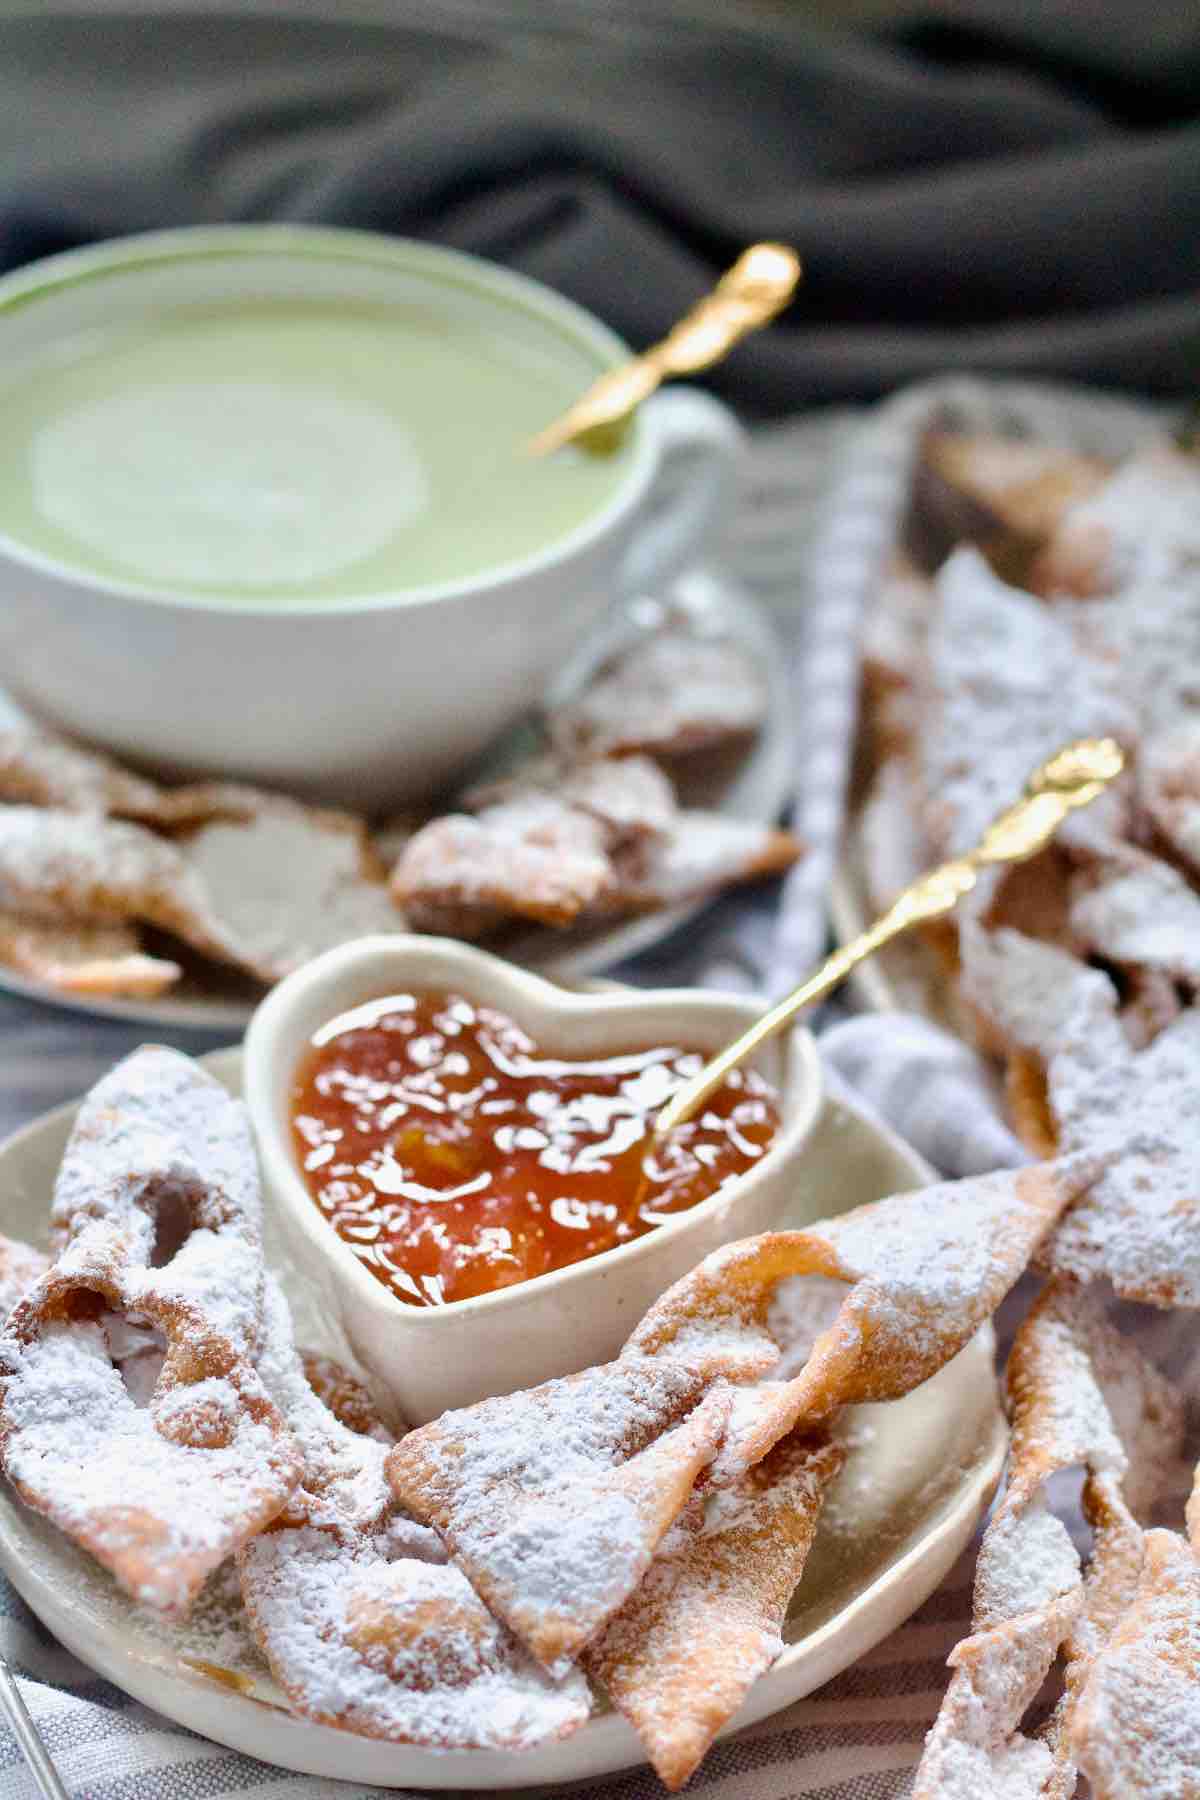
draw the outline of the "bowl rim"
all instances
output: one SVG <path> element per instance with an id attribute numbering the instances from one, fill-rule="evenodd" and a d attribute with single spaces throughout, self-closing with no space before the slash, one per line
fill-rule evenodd
<path id="1" fill-rule="evenodd" d="M 399 965 L 418 966 L 421 958 L 461 971 L 463 992 L 471 998 L 471 974 L 507 987 L 512 999 L 501 1002 L 522 1022 L 523 1003 L 553 1020 L 568 1021 L 573 1013 L 629 1018 L 670 1008 L 701 1018 L 728 1017 L 731 1035 L 760 1015 L 761 1006 L 748 996 L 704 989 L 662 988 L 583 992 L 563 988 L 490 952 L 456 940 L 401 933 L 370 936 L 324 953 L 278 983 L 253 1014 L 244 1041 L 244 1090 L 264 1172 L 281 1210 L 328 1262 L 330 1273 L 350 1286 L 358 1303 L 385 1314 L 391 1324 L 418 1331 L 450 1330 L 463 1321 L 534 1302 L 556 1289 L 617 1271 L 708 1223 L 719 1210 L 734 1214 L 739 1204 L 804 1149 L 820 1117 L 824 1098 L 822 1066 L 813 1035 L 801 1025 L 779 1039 L 779 1053 L 790 1064 L 788 1086 L 798 1097 L 793 1116 L 785 1117 L 768 1150 L 752 1168 L 676 1218 L 633 1241 L 485 1294 L 426 1308 L 404 1303 L 369 1272 L 320 1212 L 303 1181 L 278 1118 L 275 1097 L 277 1058 L 287 1056 L 289 1073 L 296 1065 L 302 1045 L 291 1020 L 321 992 L 356 970 L 392 965 L 397 983 L 436 988 L 439 983 L 399 974 Z M 329 1006 L 328 1019 L 349 1008 Z M 738 1236 L 734 1223 L 729 1242 Z"/>
<path id="2" fill-rule="evenodd" d="M 92 280 L 127 275 L 143 267 L 274 256 L 363 265 L 381 271 L 438 279 L 524 313 L 595 357 L 599 375 L 633 353 L 622 337 L 584 307 L 540 281 L 479 256 L 412 238 L 343 227 L 279 223 L 178 226 L 113 238 L 44 257 L 0 277 L 0 329 L 13 312 Z M 260 620 L 401 611 L 472 598 L 480 592 L 513 588 L 594 547 L 625 517 L 635 515 L 654 477 L 656 435 L 640 407 L 630 423 L 630 463 L 615 490 L 567 533 L 533 551 L 454 580 L 329 598 L 277 597 L 261 600 L 245 594 L 200 593 L 118 577 L 59 559 L 0 529 L 0 557 L 78 590 L 137 605 Z"/>

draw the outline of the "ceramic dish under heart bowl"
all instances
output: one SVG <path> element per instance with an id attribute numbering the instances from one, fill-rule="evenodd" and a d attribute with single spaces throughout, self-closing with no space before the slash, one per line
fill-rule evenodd
<path id="1" fill-rule="evenodd" d="M 219 1573 L 187 1624 L 169 1624 L 131 1602 L 99 1567 L 0 1484 L 0 1563 L 26 1602 L 68 1649 L 124 1690 L 174 1721 L 222 1744 L 293 1771 L 386 1787 L 493 1790 L 596 1777 L 645 1761 L 633 1728 L 613 1712 L 599 1710 L 574 1736 L 524 1752 L 439 1752 L 362 1738 L 291 1716 L 247 1633 L 235 1594 L 223 1590 Z M 994 1379 L 990 1326 L 927 1383 L 900 1402 L 849 1410 L 850 1448 L 843 1472 L 829 1492 L 814 1546 L 785 1625 L 785 1651 L 755 1687 L 729 1729 L 750 1724 L 808 1694 L 859 1658 L 909 1616 L 937 1587 L 967 1543 L 999 1475 L 1007 1441 Z M 828 1101 L 796 1176 L 781 1227 L 798 1227 L 930 1180 L 930 1173 L 913 1152 L 844 1102 Z M 5 1231 L 43 1242 L 51 1189 L 77 1107 L 68 1105 L 27 1127 L 0 1148 L 0 1189 L 6 1194 Z M 291 1262 L 281 1222 L 267 1197 L 267 1255 L 292 1304 L 298 1343 L 344 1357 L 346 1352 L 316 1303 L 315 1289 Z M 241 1052 L 233 1049 L 210 1056 L 205 1063 L 231 1090 L 241 1091 Z"/>

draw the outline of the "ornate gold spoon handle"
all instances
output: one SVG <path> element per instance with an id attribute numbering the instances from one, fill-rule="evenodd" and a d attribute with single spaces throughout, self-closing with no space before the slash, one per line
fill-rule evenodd
<path id="1" fill-rule="evenodd" d="M 919 878 L 862 934 L 837 950 L 797 989 L 780 1001 L 676 1092 L 655 1121 L 653 1144 L 690 1118 L 727 1075 L 808 1006 L 828 996 L 856 966 L 916 924 L 950 912 L 974 886 L 981 870 L 991 864 L 1025 861 L 1042 849 L 1070 812 L 1093 801 L 1124 768 L 1124 755 L 1114 739 L 1081 740 L 1063 749 L 1033 772 L 1022 797 L 995 820 L 978 845 L 964 856 L 945 863 Z"/>
<path id="2" fill-rule="evenodd" d="M 707 296 L 658 344 L 601 377 L 569 410 L 530 440 L 526 448 L 531 455 L 543 456 L 586 434 L 618 423 L 669 376 L 695 372 L 719 361 L 742 337 L 770 321 L 791 299 L 801 274 L 800 259 L 793 250 L 781 244 L 759 243 L 746 250 Z"/>

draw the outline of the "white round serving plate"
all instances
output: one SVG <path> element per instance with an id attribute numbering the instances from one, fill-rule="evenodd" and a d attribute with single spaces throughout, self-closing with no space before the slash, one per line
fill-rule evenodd
<path id="1" fill-rule="evenodd" d="M 997 1397 L 989 1326 L 932 1380 L 901 1402 L 854 1409 L 848 1416 L 851 1447 L 844 1470 L 828 1497 L 805 1574 L 789 1614 L 783 1655 L 757 1683 L 729 1730 L 752 1724 L 817 1689 L 888 1635 L 934 1591 L 967 1544 L 998 1478 L 1008 1440 Z M 133 1604 L 92 1560 L 0 1484 L 0 1564 L 30 1607 L 71 1652 L 121 1688 L 184 1728 L 291 1771 L 386 1787 L 492 1790 L 598 1777 L 645 1761 L 632 1727 L 612 1712 L 599 1712 L 572 1737 L 527 1752 L 440 1752 L 372 1740 L 301 1720 L 288 1713 L 265 1668 L 234 1659 L 227 1640 L 221 1656 L 243 1671 L 239 1687 L 197 1671 L 195 1661 L 221 1661 L 199 1627 L 167 1625 Z M 786 1225 L 799 1226 L 928 1181 L 932 1174 L 911 1149 L 843 1101 L 828 1101 L 801 1169 Z M 43 1242 L 51 1188 L 76 1107 L 51 1112 L 0 1145 L 0 1187 L 7 1196 L 3 1228 L 15 1236 Z M 345 1352 L 312 1308 L 311 1292 L 292 1266 L 276 1220 L 267 1214 L 267 1256 L 291 1300 L 299 1343 L 337 1355 Z M 235 1092 L 241 1085 L 241 1052 L 229 1049 L 205 1058 L 206 1066 Z"/>
<path id="2" fill-rule="evenodd" d="M 776 631 L 763 610 L 732 579 L 714 569 L 698 567 L 680 576 L 663 598 L 663 604 L 686 613 L 704 632 L 733 639 L 750 654 L 762 670 L 768 686 L 768 715 L 755 741 L 736 759 L 706 766 L 698 781 L 682 794 L 688 804 L 713 809 L 745 821 L 773 824 L 788 800 L 794 769 L 785 657 Z M 231 973 L 224 981 L 221 969 L 205 970 L 203 988 L 189 976 L 182 988 L 150 1000 L 112 999 L 65 995 L 0 966 L 0 991 L 75 1011 L 168 1029 L 188 1029 L 241 1034 L 263 992 Z M 598 929 L 574 932 L 532 931 L 496 947 L 505 956 L 552 980 L 577 981 L 596 975 L 660 942 L 709 903 L 700 900 Z M 0 689 L 0 730 L 25 721 L 12 699 Z M 481 779 L 490 772 L 486 761 L 475 771 Z"/>

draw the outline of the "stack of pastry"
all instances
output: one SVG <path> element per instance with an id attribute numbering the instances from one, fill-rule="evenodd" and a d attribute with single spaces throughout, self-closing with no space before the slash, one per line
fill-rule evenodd
<path id="1" fill-rule="evenodd" d="M 1015 1444 L 1006 1494 L 986 1537 L 977 1578 L 975 1632 L 953 1655 L 954 1677 L 916 1786 L 924 1800 L 983 1792 L 1070 1796 L 1081 1772 L 1099 1795 L 1200 1793 L 1200 1691 L 1197 1687 L 1200 1505 L 1192 1501 L 1191 1538 L 1138 1524 L 1164 1497 L 1179 1403 L 1103 1317 L 1104 1292 L 1163 1308 L 1200 1305 L 1200 460 L 1167 441 L 1150 442 L 1118 468 L 1065 452 L 932 432 L 924 444 L 906 540 L 886 572 L 865 628 L 863 761 L 868 785 L 853 828 L 870 901 L 881 907 L 925 865 L 968 848 L 1040 760 L 1071 738 L 1111 734 L 1125 747 L 1128 773 L 1028 865 L 988 872 L 952 924 L 930 934 L 928 947 L 958 1026 L 997 1064 L 1012 1124 L 1034 1155 L 1097 1155 L 1100 1176 L 1048 1240 L 1041 1257 L 1051 1280 L 1018 1337 L 1007 1374 Z M 1081 1465 L 1094 1544 L 1087 1570 L 1045 1502 L 1044 1484 L 1056 1470 Z M 1035 1735 L 1021 1721 L 1057 1658 L 1062 1696 Z"/>

